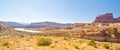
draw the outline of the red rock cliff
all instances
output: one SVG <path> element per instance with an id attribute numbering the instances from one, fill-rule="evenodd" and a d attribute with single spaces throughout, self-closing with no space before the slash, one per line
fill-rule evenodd
<path id="1" fill-rule="evenodd" d="M 113 14 L 111 13 L 105 13 L 107 14 L 99 15 L 97 16 L 93 23 L 116 23 L 120 22 L 120 17 L 116 18 L 113 18 Z"/>

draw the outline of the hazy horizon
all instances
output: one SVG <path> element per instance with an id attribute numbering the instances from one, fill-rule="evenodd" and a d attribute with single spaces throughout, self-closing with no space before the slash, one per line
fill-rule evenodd
<path id="1" fill-rule="evenodd" d="M 120 9 L 119 4 L 120 6 L 120 0 L 0 0 L 0 21 L 6 21 L 21 22 L 27 23 L 38 22 L 42 22 L 47 21 L 61 23 L 91 23 L 95 18 L 97 16 L 101 14 L 108 13 L 113 13 L 114 17 L 115 18 L 120 16 Z"/>
<path id="2" fill-rule="evenodd" d="M 12 22 L 15 22 L 21 24 L 26 24 L 37 23 L 46 22 L 50 22 L 63 24 L 74 24 L 79 23 L 81 22 L 71 23 L 73 22 L 69 23 L 65 23 L 52 21 L 42 21 L 38 22 L 40 21 L 36 22 L 22 22 L 10 21 L 1 21 L 4 22 L 10 22 L 8 23 Z"/>

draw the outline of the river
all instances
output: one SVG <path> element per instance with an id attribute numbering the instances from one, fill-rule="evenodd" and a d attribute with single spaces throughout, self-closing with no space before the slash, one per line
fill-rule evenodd
<path id="1" fill-rule="evenodd" d="M 28 32 L 33 33 L 44 33 L 42 31 L 30 30 L 28 30 L 24 28 L 14 28 L 15 30 L 20 31 Z"/>

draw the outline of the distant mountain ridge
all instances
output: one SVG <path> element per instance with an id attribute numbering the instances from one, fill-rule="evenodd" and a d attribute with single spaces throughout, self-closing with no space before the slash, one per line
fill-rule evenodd
<path id="1" fill-rule="evenodd" d="M 20 27 L 21 28 L 27 26 L 25 25 L 20 23 L 14 22 L 4 22 L 4 23 L 13 28 Z"/>
<path id="2" fill-rule="evenodd" d="M 36 22 L 29 24 L 25 24 L 27 25 L 15 22 L 4 22 L 4 23 L 13 28 L 40 28 L 53 27 L 60 27 L 69 26 L 73 25 L 69 23 L 65 24 L 61 23 L 51 22 L 45 21 L 47 22 Z"/>

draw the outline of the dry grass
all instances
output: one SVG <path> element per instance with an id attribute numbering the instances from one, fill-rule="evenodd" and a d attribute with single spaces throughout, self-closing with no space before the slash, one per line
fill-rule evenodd
<path id="1" fill-rule="evenodd" d="M 100 42 L 94 41 L 94 42 L 97 47 L 91 46 L 93 45 L 87 45 L 89 44 L 91 40 L 80 39 L 76 38 L 66 38 L 69 40 L 65 40 L 65 37 L 50 36 L 27 36 L 23 37 L 16 37 L 4 38 L 0 38 L 0 50 L 104 50 L 108 50 L 108 48 L 106 49 L 104 46 L 104 44 L 109 44 L 110 49 L 112 48 L 113 49 L 119 49 L 120 44 L 116 43 L 113 43 L 111 48 L 110 46 L 111 46 L 109 42 Z M 41 39 L 42 38 L 48 38 L 52 39 L 50 45 L 46 46 L 47 45 L 43 46 L 38 46 L 37 43 L 39 39 Z M 8 42 L 4 45 L 6 46 L 2 45 L 6 42 Z"/>

